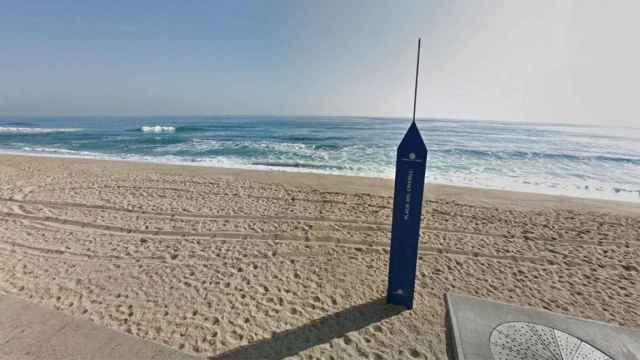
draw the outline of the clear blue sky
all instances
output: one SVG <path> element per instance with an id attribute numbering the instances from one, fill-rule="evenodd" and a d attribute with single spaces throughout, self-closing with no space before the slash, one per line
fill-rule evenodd
<path id="1" fill-rule="evenodd" d="M 355 1 L 0 1 L 0 115 L 286 114 L 388 116 L 410 115 L 416 39 L 423 37 L 422 70 L 418 116 L 640 126 L 640 112 L 637 105 L 637 87 L 640 82 L 640 52 L 637 45 L 639 2 L 634 0 L 603 2 L 594 0 L 564 1 Z"/>

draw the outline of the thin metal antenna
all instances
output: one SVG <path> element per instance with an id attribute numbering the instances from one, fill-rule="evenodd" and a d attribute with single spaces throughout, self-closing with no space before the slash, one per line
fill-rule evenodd
<path id="1" fill-rule="evenodd" d="M 418 41 L 417 62 L 416 69 L 415 84 L 414 95 L 413 114 L 412 119 L 412 123 L 415 123 L 416 106 L 418 83 L 419 68 L 420 60 L 421 39 L 419 37 Z"/>

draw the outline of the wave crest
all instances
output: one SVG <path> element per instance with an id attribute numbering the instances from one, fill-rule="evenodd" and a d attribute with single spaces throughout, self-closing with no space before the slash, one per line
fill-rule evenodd
<path id="1" fill-rule="evenodd" d="M 145 133 L 174 133 L 176 130 L 176 128 L 172 126 L 164 126 L 157 125 L 153 126 L 143 126 L 141 127 L 141 131 Z"/>
<path id="2" fill-rule="evenodd" d="M 80 131 L 83 129 L 75 128 L 36 128 L 14 127 L 0 127 L 0 133 L 17 134 L 38 134 L 43 133 L 66 132 L 71 132 Z"/>
<path id="3" fill-rule="evenodd" d="M 430 150 L 434 153 L 442 153 L 448 155 L 467 155 L 485 158 L 494 158 L 502 160 L 556 160 L 579 161 L 599 161 L 625 163 L 640 165 L 640 158 L 617 156 L 602 154 L 593 155 L 587 154 L 558 153 L 535 151 L 522 151 L 475 149 L 462 148 L 458 147 L 437 149 Z"/>

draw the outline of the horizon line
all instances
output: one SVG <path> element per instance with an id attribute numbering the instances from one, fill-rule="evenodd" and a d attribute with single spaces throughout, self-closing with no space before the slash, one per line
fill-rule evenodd
<path id="1" fill-rule="evenodd" d="M 0 114 L 0 119 L 11 117 L 16 118 L 30 118 L 34 119 L 38 118 L 43 119 L 59 117 L 76 118 L 144 118 L 167 117 L 217 118 L 222 117 L 273 117 L 292 118 L 296 117 L 303 118 L 349 118 L 379 120 L 411 120 L 411 116 L 378 116 L 356 115 L 322 115 L 300 114 L 219 114 L 160 114 L 144 115 L 140 114 L 114 115 L 99 114 L 83 115 L 66 114 L 50 115 L 6 115 Z M 492 119 L 470 118 L 440 117 L 416 117 L 416 121 L 434 120 L 460 122 L 485 122 L 504 123 L 526 125 L 541 125 L 583 127 L 621 128 L 640 129 L 640 126 L 628 125 L 581 124 L 572 122 L 558 122 L 553 120 L 548 122 L 542 121 L 508 120 Z"/>

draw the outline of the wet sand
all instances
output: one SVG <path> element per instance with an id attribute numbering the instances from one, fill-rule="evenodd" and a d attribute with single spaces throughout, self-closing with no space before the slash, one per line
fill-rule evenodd
<path id="1" fill-rule="evenodd" d="M 380 303 L 385 294 L 393 184 L 390 180 L 283 172 L 267 172 L 77 159 L 0 155 L 0 291 L 94 323 L 193 354 L 216 359 L 285 358 L 324 359 L 360 358 L 381 359 L 403 358 L 446 359 L 445 293 L 449 291 L 550 310 L 624 326 L 640 327 L 640 204 L 433 185 L 429 185 L 425 197 L 415 310 L 407 312 Z"/>

